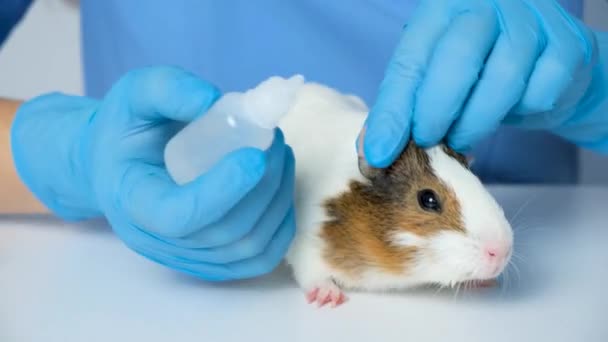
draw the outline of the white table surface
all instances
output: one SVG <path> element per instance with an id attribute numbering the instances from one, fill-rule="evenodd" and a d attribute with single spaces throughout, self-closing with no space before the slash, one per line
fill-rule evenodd
<path id="1" fill-rule="evenodd" d="M 524 260 L 515 259 L 519 271 L 519 279 L 511 268 L 509 280 L 499 288 L 462 292 L 420 290 L 389 294 L 350 293 L 350 301 L 338 309 L 321 309 L 308 305 L 285 269 L 255 280 L 213 285 L 184 276 L 148 261 L 127 249 L 103 223 L 68 224 L 48 218 L 0 218 L 0 342 L 46 341 L 340 341 L 344 342 L 363 341 L 493 341 L 608 341 L 608 284 L 608 188 L 494 187 L 493 191 L 510 218 L 528 201 L 513 221 L 516 228 L 516 251 Z"/>

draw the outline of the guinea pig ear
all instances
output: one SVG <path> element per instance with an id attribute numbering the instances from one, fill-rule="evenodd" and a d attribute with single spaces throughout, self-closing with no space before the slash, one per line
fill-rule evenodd
<path id="1" fill-rule="evenodd" d="M 442 143 L 441 146 L 444 152 L 448 155 L 456 160 L 463 166 L 468 169 L 470 165 L 470 161 L 468 157 L 463 154 L 459 152 L 457 152 L 453 149 L 446 143 Z"/>
<path id="2" fill-rule="evenodd" d="M 361 131 L 358 137 L 357 136 L 356 146 L 358 158 L 358 167 L 361 174 L 366 178 L 370 180 L 378 179 L 377 178 L 384 175 L 386 171 L 383 169 L 372 167 L 367 161 L 364 155 L 363 143 L 366 127 L 364 126 Z"/>
<path id="3" fill-rule="evenodd" d="M 469 167 L 472 167 L 475 161 L 475 157 L 472 155 L 467 155 L 466 158 L 467 163 Z"/>
<path id="4" fill-rule="evenodd" d="M 361 174 L 366 178 L 370 180 L 374 180 L 385 176 L 386 174 L 386 169 L 372 167 L 372 166 L 368 164 L 368 163 L 364 156 L 360 155 L 358 157 L 358 167 Z"/>

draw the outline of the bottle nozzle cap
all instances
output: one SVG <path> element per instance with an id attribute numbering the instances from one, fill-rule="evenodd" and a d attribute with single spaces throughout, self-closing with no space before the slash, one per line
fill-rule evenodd
<path id="1" fill-rule="evenodd" d="M 243 115 L 263 128 L 272 129 L 276 127 L 281 117 L 289 111 L 301 86 L 305 83 L 305 79 L 301 74 L 297 74 L 287 79 L 276 76 L 271 77 L 264 81 L 254 88 L 245 92 L 244 97 L 244 107 L 245 111 Z"/>

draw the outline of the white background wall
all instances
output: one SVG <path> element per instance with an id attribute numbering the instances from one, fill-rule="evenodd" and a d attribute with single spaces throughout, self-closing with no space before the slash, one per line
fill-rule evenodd
<path id="1" fill-rule="evenodd" d="M 80 49 L 79 17 L 77 0 L 36 0 L 25 18 L 11 36 L 0 51 L 0 96 L 24 99 L 41 93 L 55 90 L 77 94 L 82 94 L 81 66 L 79 53 Z M 608 156 L 601 156 L 583 151 L 580 164 L 583 182 L 608 184 Z M 608 30 L 608 0 L 586 0 L 585 9 L 585 21 L 597 29 Z"/>

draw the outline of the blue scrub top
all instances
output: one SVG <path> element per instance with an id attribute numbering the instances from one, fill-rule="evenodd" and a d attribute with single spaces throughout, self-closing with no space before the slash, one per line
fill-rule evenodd
<path id="1" fill-rule="evenodd" d="M 414 8 L 416 1 L 399 0 L 362 0 L 356 1 L 334 0 L 302 0 L 296 1 L 274 0 L 241 1 L 233 0 L 179 0 L 167 1 L 81 0 L 83 55 L 86 95 L 101 98 L 116 80 L 132 68 L 162 64 L 178 65 L 217 85 L 222 91 L 245 90 L 272 75 L 289 76 L 296 73 L 304 74 L 309 80 L 323 83 L 344 92 L 357 94 L 371 106 L 402 28 Z M 577 181 L 577 147 L 544 132 L 526 132 L 503 126 L 493 135 L 476 147 L 474 170 L 485 183 L 572 183 Z M 562 1 L 566 8 L 577 15 L 581 14 L 581 1 Z"/>

